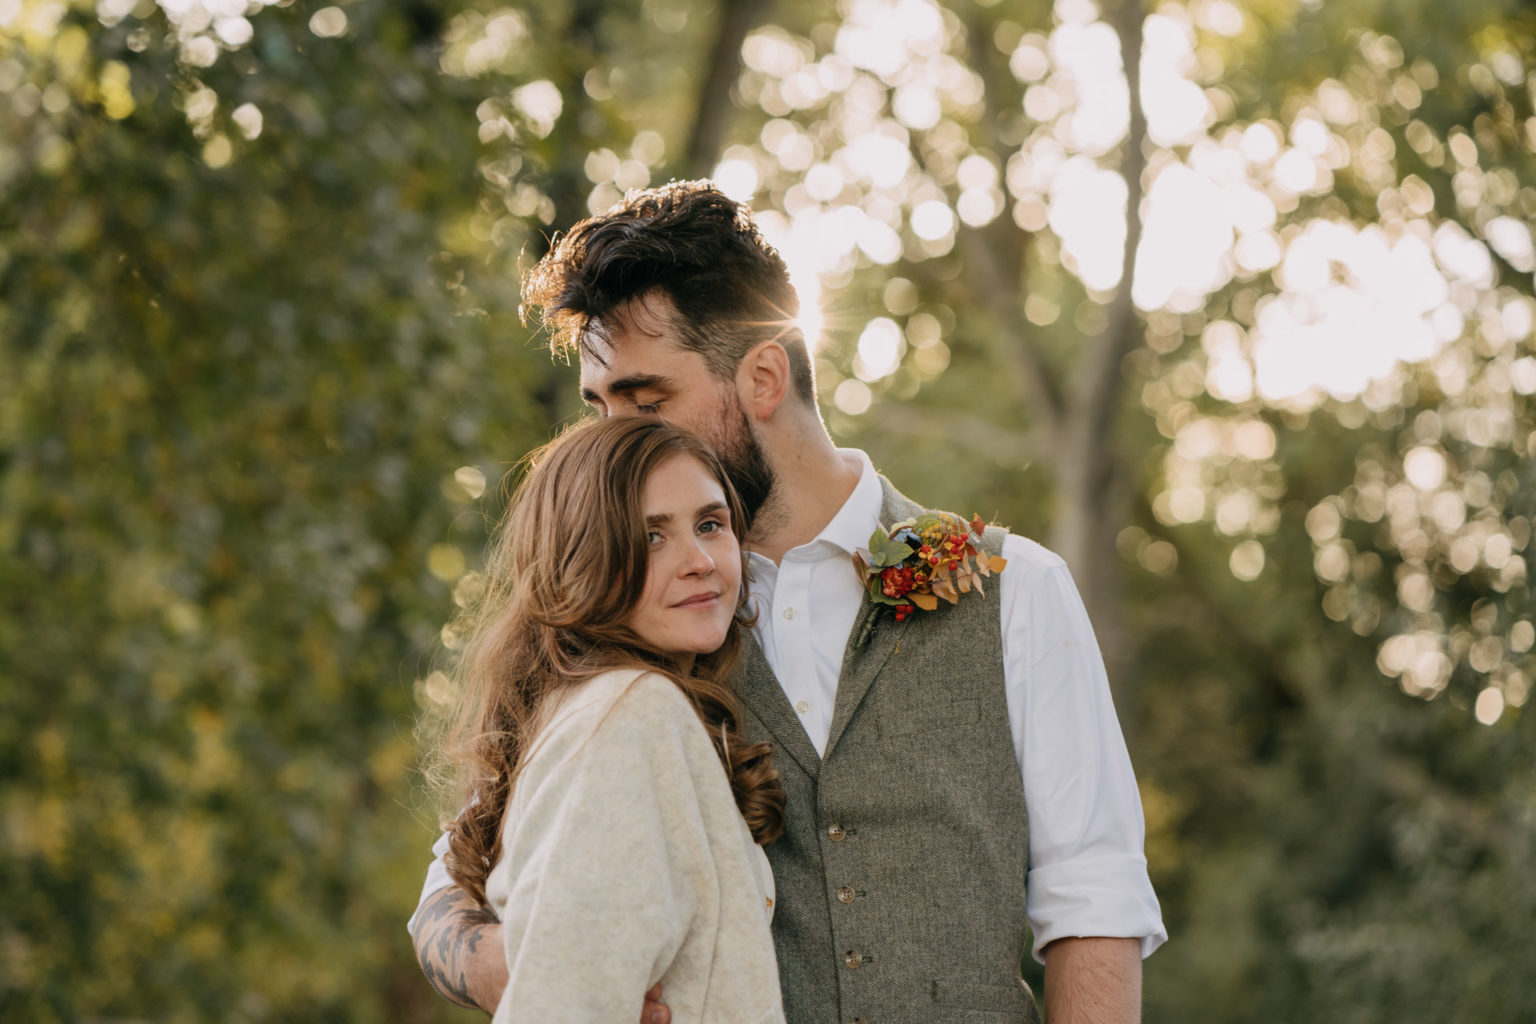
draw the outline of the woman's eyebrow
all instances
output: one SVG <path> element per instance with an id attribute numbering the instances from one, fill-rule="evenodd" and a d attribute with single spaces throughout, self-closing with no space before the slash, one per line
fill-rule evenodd
<path id="1" fill-rule="evenodd" d="M 701 506 L 696 512 L 694 518 L 699 518 L 716 512 L 728 510 L 728 506 L 722 501 L 714 501 Z M 646 516 L 646 522 L 648 526 L 663 525 L 669 522 L 675 517 L 670 513 L 659 513 Z"/>

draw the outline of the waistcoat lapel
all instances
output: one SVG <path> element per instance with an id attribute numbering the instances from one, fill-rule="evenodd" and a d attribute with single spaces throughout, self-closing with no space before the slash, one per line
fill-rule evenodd
<path id="1" fill-rule="evenodd" d="M 871 685 L 899 644 L 905 623 L 897 624 L 886 606 L 872 602 L 867 593 L 862 598 L 859 612 L 845 649 L 840 672 L 826 752 L 829 758 Z M 896 522 L 920 515 L 922 508 L 900 494 L 883 475 L 879 478 L 882 490 L 881 527 L 885 528 Z"/>
<path id="2" fill-rule="evenodd" d="M 858 618 L 845 650 L 839 677 L 826 751 L 829 758 L 872 683 L 898 644 L 902 630 L 891 616 L 880 614 L 885 606 L 872 603 L 866 594 L 862 601 Z"/>
<path id="3" fill-rule="evenodd" d="M 814 779 L 817 775 L 822 761 L 767 661 L 751 630 L 743 630 L 741 667 L 736 672 L 739 696 L 744 710 L 754 715 L 772 736 L 778 749 L 787 753 Z"/>

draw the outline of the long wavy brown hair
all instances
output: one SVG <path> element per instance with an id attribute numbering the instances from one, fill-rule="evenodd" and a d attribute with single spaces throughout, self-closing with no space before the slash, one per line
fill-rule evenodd
<path id="1" fill-rule="evenodd" d="M 690 671 L 680 653 L 653 649 L 624 624 L 644 591 L 649 552 L 642 498 L 646 480 L 660 464 L 679 456 L 695 457 L 716 478 L 725 493 L 734 530 L 740 530 L 744 510 L 715 454 L 692 434 L 655 419 L 630 417 L 585 422 L 569 429 L 534 455 L 489 548 L 481 592 L 451 627 L 461 642 L 453 670 L 459 697 L 439 744 L 436 776 L 446 780 L 447 798 L 459 813 L 444 826 L 451 840 L 446 864 L 453 879 L 484 905 L 486 876 L 500 857 L 502 819 L 525 754 L 535 741 L 545 700 L 606 670 L 627 667 L 644 668 L 670 677 L 690 700 L 712 739 L 742 814 L 758 844 L 770 842 L 782 832 L 784 798 L 768 742 L 747 745 L 737 731 L 737 702 L 727 680 L 739 657 L 740 630 L 749 626 L 743 585 L 733 626 L 720 650 L 695 658 Z"/>

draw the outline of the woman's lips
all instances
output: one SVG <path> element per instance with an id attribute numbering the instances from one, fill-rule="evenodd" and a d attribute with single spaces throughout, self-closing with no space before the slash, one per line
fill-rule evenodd
<path id="1" fill-rule="evenodd" d="M 719 592 L 707 592 L 691 596 L 671 606 L 676 609 L 689 610 L 711 607 L 716 603 L 719 597 Z"/>

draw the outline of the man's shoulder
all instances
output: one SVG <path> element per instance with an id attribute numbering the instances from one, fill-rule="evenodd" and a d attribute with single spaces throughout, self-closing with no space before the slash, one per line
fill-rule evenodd
<path id="1" fill-rule="evenodd" d="M 1021 534 L 1010 532 L 1003 542 L 1003 557 L 1008 560 L 1010 568 L 1017 567 L 1021 575 L 1040 576 L 1066 566 L 1063 558 L 1034 540 Z"/>
<path id="2" fill-rule="evenodd" d="M 986 532 L 989 538 L 1000 536 L 1001 555 L 1008 560 L 1010 568 L 1017 567 L 1016 576 L 1038 577 L 1065 566 L 1064 560 L 1058 555 L 1034 540 L 1002 524 L 988 523 Z M 885 499 L 882 522 L 894 522 L 926 513 L 941 512 L 952 515 L 959 515 L 950 510 L 916 501 L 902 493 L 885 476 L 880 476 Z M 969 517 L 959 516 L 968 521 Z"/>

